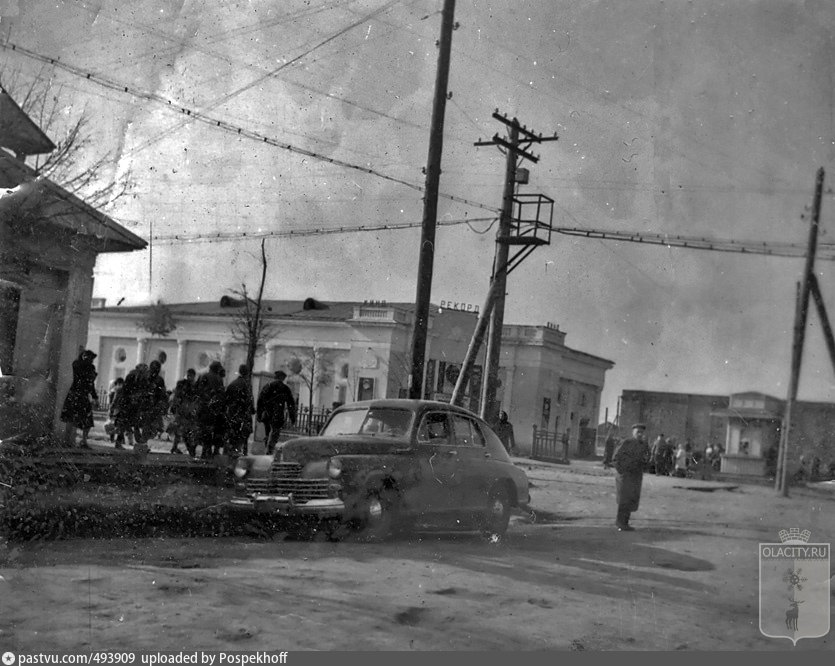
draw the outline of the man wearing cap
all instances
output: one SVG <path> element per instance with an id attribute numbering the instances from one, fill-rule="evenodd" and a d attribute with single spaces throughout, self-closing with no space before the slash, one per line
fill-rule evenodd
<path id="1" fill-rule="evenodd" d="M 612 460 L 616 473 L 616 494 L 618 507 L 617 511 L 616 524 L 618 531 L 631 531 L 635 529 L 628 524 L 631 513 L 638 510 L 641 493 L 644 467 L 649 459 L 650 451 L 646 438 L 646 426 L 642 423 L 637 423 L 632 426 L 632 437 L 624 440 L 616 449 Z"/>
<path id="2" fill-rule="evenodd" d="M 267 384 L 259 393 L 256 409 L 257 420 L 264 423 L 265 429 L 267 454 L 272 454 L 285 422 L 285 409 L 291 423 L 296 424 L 296 409 L 295 400 L 291 390 L 284 382 L 287 374 L 279 369 L 275 374 L 275 380 Z"/>

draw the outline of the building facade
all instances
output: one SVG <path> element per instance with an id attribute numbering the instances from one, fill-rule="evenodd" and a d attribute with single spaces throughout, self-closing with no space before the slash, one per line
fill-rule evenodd
<path id="1" fill-rule="evenodd" d="M 645 422 L 650 438 L 662 434 L 693 443 L 694 451 L 703 451 L 708 444 L 723 446 L 721 471 L 727 474 L 761 476 L 774 474 L 785 409 L 785 401 L 759 392 L 739 392 L 729 396 L 685 394 L 630 390 L 622 393 L 619 423 L 622 437 L 633 422 Z M 803 467 L 809 472 L 815 458 L 823 469 L 835 460 L 835 448 L 831 440 L 835 425 L 835 404 L 820 402 L 798 401 L 794 404 L 787 460 L 789 474 Z"/>
<path id="2" fill-rule="evenodd" d="M 301 408 L 319 408 L 365 399 L 404 397 L 408 395 L 414 303 L 346 302 L 325 303 L 309 298 L 303 301 L 264 301 L 269 336 L 260 349 L 253 368 L 255 392 L 281 368 Z M 577 439 L 582 426 L 595 423 L 606 371 L 614 363 L 564 346 L 565 333 L 552 326 L 510 326 L 503 329 L 499 398 L 515 429 L 520 449 L 530 451 L 532 426 L 562 430 Z M 169 388 L 191 368 L 203 373 L 214 359 L 222 362 L 231 380 L 238 366 L 246 362 L 246 343 L 235 331 L 243 309 L 237 300 L 225 296 L 216 303 L 190 303 L 165 306 L 173 328 L 167 336 L 150 335 L 147 317 L 153 306 L 95 308 L 90 315 L 89 344 L 99 355 L 97 361 L 101 388 L 130 371 L 138 362 L 162 361 L 162 374 Z M 434 306 L 430 307 L 423 397 L 449 401 L 478 318 L 475 313 Z M 480 405 L 483 358 L 482 349 L 462 404 L 477 413 Z"/>

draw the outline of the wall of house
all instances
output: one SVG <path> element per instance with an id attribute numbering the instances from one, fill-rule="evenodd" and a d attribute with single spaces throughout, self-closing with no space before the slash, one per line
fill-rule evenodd
<path id="1" fill-rule="evenodd" d="M 816 456 L 821 462 L 822 469 L 828 469 L 829 464 L 835 462 L 835 405 L 830 403 L 808 402 L 796 402 L 792 415 L 791 445 L 788 451 L 789 469 L 797 469 L 800 465 L 800 456 L 804 457 L 807 470 Z"/>
<path id="2" fill-rule="evenodd" d="M 501 362 L 503 386 L 499 393 L 502 409 L 507 412 L 513 425 L 518 447 L 525 453 L 530 453 L 533 442 L 533 426 L 543 430 L 567 434 L 569 441 L 569 454 L 580 455 L 582 427 L 595 428 L 606 370 L 613 365 L 606 360 L 580 353 L 565 346 L 565 333 L 556 328 L 537 326 L 510 325 L 504 327 Z"/>
<path id="3" fill-rule="evenodd" d="M 14 331 L 14 344 L 7 343 L 7 350 L 12 349 L 7 368 L 13 378 L 4 380 L 0 409 L 4 434 L 18 432 L 36 436 L 52 433 L 59 442 L 67 442 L 72 433 L 71 428 L 59 419 L 63 401 L 72 382 L 72 364 L 85 344 L 96 253 L 82 238 L 53 227 L 36 218 L 22 220 L 5 220 L 0 227 L 0 277 L 6 285 L 19 290 L 18 308 L 4 314 L 17 320 L 3 323 L 3 330 Z"/>
<path id="4" fill-rule="evenodd" d="M 648 439 L 652 440 L 661 433 L 666 437 L 673 437 L 681 441 L 690 440 L 697 450 L 705 448 L 708 442 L 726 443 L 726 422 L 724 418 L 711 416 L 711 412 L 728 407 L 728 396 L 670 393 L 626 390 L 622 392 L 619 424 L 621 437 L 628 436 L 632 424 L 636 422 L 644 422 L 647 426 Z"/>

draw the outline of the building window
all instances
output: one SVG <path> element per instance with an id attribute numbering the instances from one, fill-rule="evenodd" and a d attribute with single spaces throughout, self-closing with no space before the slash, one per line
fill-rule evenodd
<path id="1" fill-rule="evenodd" d="M 427 360 L 426 369 L 424 397 L 427 398 L 431 398 L 434 391 L 435 373 L 435 365 L 436 363 L 434 359 Z"/>
<path id="2" fill-rule="evenodd" d="M 550 398 L 543 398 L 543 401 L 541 417 L 540 428 L 543 430 L 547 430 L 550 420 L 551 406 L 551 402 Z"/>
<path id="3" fill-rule="evenodd" d="M 359 401 L 366 400 L 370 400 L 374 398 L 374 378 L 361 377 L 359 380 L 357 399 Z"/>
<path id="4" fill-rule="evenodd" d="M 198 357 L 197 364 L 200 369 L 207 369 L 211 361 L 211 356 L 206 352 L 201 352 Z"/>
<path id="5" fill-rule="evenodd" d="M 116 363 L 120 364 L 125 362 L 127 358 L 127 353 L 124 347 L 118 347 L 114 349 L 114 359 Z"/>

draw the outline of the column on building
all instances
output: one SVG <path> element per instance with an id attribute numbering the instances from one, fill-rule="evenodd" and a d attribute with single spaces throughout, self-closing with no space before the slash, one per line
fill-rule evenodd
<path id="1" fill-rule="evenodd" d="M 186 366 L 187 340 L 177 340 L 178 351 L 175 372 L 176 370 L 176 380 L 178 381 L 185 376 Z"/>
<path id="2" fill-rule="evenodd" d="M 227 377 L 231 375 L 231 368 L 228 367 L 230 358 L 231 348 L 231 341 L 224 341 L 220 343 L 220 361 L 222 365 L 227 372 Z"/>
<path id="3" fill-rule="evenodd" d="M 146 362 L 147 349 L 148 345 L 148 338 L 137 338 L 137 364 Z"/>
<path id="4" fill-rule="evenodd" d="M 274 358 L 276 346 L 275 344 L 267 344 L 266 349 L 265 362 L 264 371 L 267 373 L 272 373 L 274 365 Z"/>

